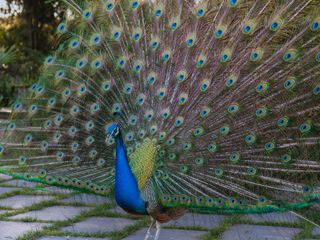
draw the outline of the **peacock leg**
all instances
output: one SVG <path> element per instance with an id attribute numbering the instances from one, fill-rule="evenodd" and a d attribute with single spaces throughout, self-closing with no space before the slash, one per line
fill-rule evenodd
<path id="1" fill-rule="evenodd" d="M 161 223 L 157 222 L 156 223 L 156 234 L 154 240 L 158 240 L 160 235 L 161 227 Z"/>
<path id="2" fill-rule="evenodd" d="M 148 229 L 145 237 L 144 240 L 148 240 L 150 238 L 151 234 L 150 235 L 151 230 L 155 223 L 156 222 L 155 219 L 154 220 L 151 216 L 150 219 L 151 217 L 151 223 L 149 228 Z"/>

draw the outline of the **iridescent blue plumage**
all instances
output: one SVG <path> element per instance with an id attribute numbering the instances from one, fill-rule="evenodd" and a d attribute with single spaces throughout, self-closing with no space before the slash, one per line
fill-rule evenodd
<path id="1" fill-rule="evenodd" d="M 119 128 L 117 124 L 112 124 L 108 129 L 108 133 L 115 138 L 116 146 L 116 157 L 115 190 L 115 198 L 118 205 L 127 211 L 136 214 L 147 214 L 146 206 L 146 202 L 141 198 L 140 193 L 138 186 L 136 177 L 133 173 L 129 165 L 126 149 L 125 145 L 120 132 Z"/>

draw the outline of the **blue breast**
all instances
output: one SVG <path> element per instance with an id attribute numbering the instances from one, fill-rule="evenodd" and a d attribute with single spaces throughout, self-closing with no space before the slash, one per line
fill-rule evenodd
<path id="1" fill-rule="evenodd" d="M 140 193 L 137 182 L 137 180 L 131 169 L 129 165 L 125 147 L 123 140 L 122 140 L 121 136 L 116 138 L 116 165 L 115 188 L 115 196 L 117 204 L 128 212 L 138 214 L 147 214 L 145 201 L 141 198 Z"/>

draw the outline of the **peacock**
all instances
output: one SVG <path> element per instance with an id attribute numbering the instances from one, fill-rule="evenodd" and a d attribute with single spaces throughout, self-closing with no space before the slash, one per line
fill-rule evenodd
<path id="1" fill-rule="evenodd" d="M 46 58 L 36 82 L 12 104 L 12 113 L 8 122 L 1 130 L 0 151 L 0 172 L 19 178 L 102 195 L 113 194 L 118 205 L 130 214 L 151 216 L 152 222 L 145 239 L 150 239 L 150 229 L 156 224 L 157 231 L 154 239 L 158 240 L 162 223 L 181 217 L 187 211 L 234 214 L 286 211 L 305 207 L 320 199 L 320 0 L 205 0 L 199 1 L 183 0 L 63 0 L 67 9 L 65 18 L 58 26 L 56 51 Z"/>

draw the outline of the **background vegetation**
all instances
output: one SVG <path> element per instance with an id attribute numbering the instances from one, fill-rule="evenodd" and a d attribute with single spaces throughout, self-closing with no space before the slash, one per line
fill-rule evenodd
<path id="1" fill-rule="evenodd" d="M 0 107 L 8 106 L 18 93 L 29 87 L 32 82 L 36 81 L 38 70 L 47 54 L 52 50 L 56 44 L 54 38 L 55 30 L 64 13 L 62 5 L 58 1 L 50 0 L 0 0 L 2 6 L 0 9 Z"/>

